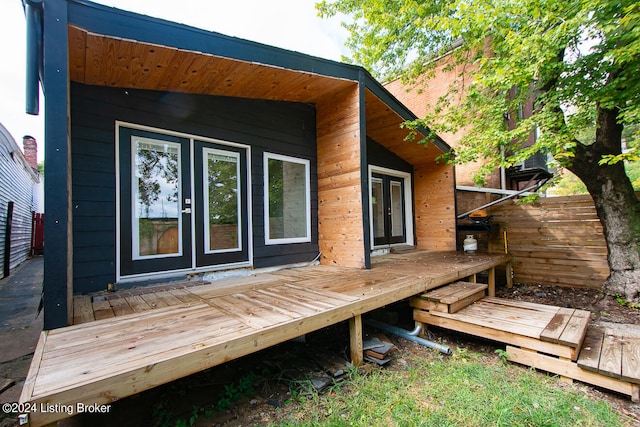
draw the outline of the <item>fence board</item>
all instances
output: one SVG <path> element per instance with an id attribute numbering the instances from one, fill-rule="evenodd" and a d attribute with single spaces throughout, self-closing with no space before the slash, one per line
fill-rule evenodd
<path id="1" fill-rule="evenodd" d="M 538 203 L 518 205 L 514 202 L 508 202 L 494 207 L 491 211 L 494 222 L 500 225 L 500 232 L 490 236 L 489 249 L 497 252 L 504 250 L 504 232 L 506 231 L 509 252 L 514 256 L 514 281 L 522 283 L 534 283 L 580 287 L 600 287 L 609 274 L 607 259 L 607 249 L 602 229 L 590 195 L 542 198 Z"/>

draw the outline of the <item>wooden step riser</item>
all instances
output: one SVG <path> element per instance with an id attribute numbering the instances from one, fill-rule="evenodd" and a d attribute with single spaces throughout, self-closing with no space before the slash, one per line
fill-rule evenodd
<path id="1" fill-rule="evenodd" d="M 447 313 L 454 313 L 467 306 L 481 299 L 485 296 L 485 290 L 480 290 L 475 293 L 456 301 L 453 303 L 445 303 L 426 300 L 422 298 L 413 298 L 410 303 L 413 308 L 429 311 L 435 311 Z"/>
<path id="2" fill-rule="evenodd" d="M 436 311 L 446 313 L 454 313 L 480 299 L 484 297 L 489 285 L 469 282 L 456 282 L 423 294 L 411 300 L 412 307 L 429 311 Z"/>

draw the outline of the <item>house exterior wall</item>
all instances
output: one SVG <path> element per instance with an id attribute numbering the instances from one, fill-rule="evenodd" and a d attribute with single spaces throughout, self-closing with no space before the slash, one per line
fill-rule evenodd
<path id="1" fill-rule="evenodd" d="M 455 177 L 454 170 L 451 166 L 444 164 L 436 164 L 430 162 L 414 165 L 414 186 L 415 198 L 414 202 L 416 223 L 416 244 L 419 249 L 447 251 L 456 250 L 455 187 Z"/>
<path id="2" fill-rule="evenodd" d="M 371 165 L 382 167 L 398 171 L 413 173 L 413 166 L 377 142 L 370 138 L 367 138 L 367 156 L 368 164 Z"/>
<path id="3" fill-rule="evenodd" d="M 313 260 L 318 253 L 316 152 L 316 138 L 315 109 L 311 105 L 299 103 L 267 101 L 87 86 L 73 83 L 71 87 L 71 127 L 73 180 L 74 292 L 86 292 L 104 289 L 115 280 L 116 247 L 115 120 L 186 134 L 235 142 L 251 146 L 251 189 L 253 248 L 253 266 L 258 268 Z M 264 196 L 263 156 L 266 152 L 310 160 L 311 182 L 311 243 L 265 245 L 263 200 Z"/>
<path id="4" fill-rule="evenodd" d="M 366 266 L 365 249 L 366 245 L 364 231 L 368 224 L 364 222 L 363 209 L 363 198 L 362 141 L 361 97 L 358 85 L 354 83 L 353 87 L 321 99 L 316 105 L 317 112 L 318 164 L 318 218 L 319 246 L 322 254 L 320 259 L 323 264 L 362 268 Z"/>
<path id="5" fill-rule="evenodd" d="M 32 212 L 37 210 L 37 202 L 35 188 L 39 181 L 39 175 L 31 168 L 17 144 L 5 128 L 0 125 L 0 277 L 4 277 L 6 251 L 5 246 L 9 203 L 12 203 L 12 214 L 10 244 L 9 270 L 13 269 L 28 258 L 31 248 Z"/>

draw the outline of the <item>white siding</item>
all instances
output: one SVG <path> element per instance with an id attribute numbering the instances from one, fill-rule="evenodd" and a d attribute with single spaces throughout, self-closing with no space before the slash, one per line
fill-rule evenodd
<path id="1" fill-rule="evenodd" d="M 14 202 L 11 238 L 10 269 L 12 269 L 28 258 L 31 249 L 32 211 L 38 210 L 34 189 L 39 180 L 38 176 L 27 163 L 21 151 L 15 141 L 4 127 L 0 124 L 0 277 L 3 277 L 5 254 L 5 240 L 9 202 Z"/>

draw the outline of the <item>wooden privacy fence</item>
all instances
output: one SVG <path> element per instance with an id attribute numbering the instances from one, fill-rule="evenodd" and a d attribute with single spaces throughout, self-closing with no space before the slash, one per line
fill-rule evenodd
<path id="1" fill-rule="evenodd" d="M 609 274 L 607 259 L 607 249 L 600 222 L 590 195 L 541 198 L 539 203 L 518 205 L 514 200 L 492 208 L 493 221 L 499 225 L 499 232 L 491 235 L 489 249 L 494 252 L 504 251 L 505 240 L 510 254 L 514 256 L 514 281 L 521 283 L 538 283 L 542 284 L 600 288 Z"/>

